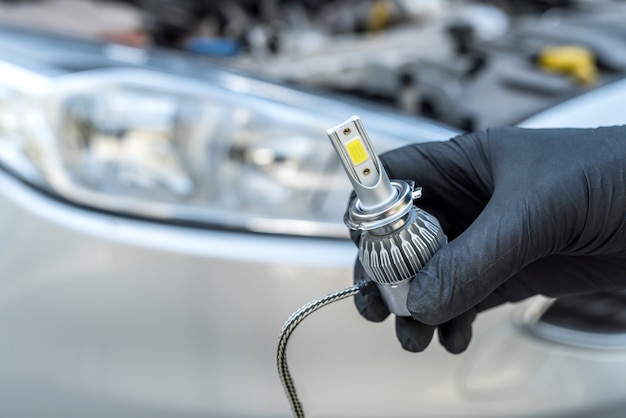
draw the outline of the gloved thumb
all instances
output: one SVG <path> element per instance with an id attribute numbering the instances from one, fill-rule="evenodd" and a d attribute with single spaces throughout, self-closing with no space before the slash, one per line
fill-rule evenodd
<path id="1" fill-rule="evenodd" d="M 475 306 L 489 295 L 499 286 L 530 263 L 550 252 L 552 247 L 549 237 L 542 233 L 543 228 L 532 221 L 543 222 L 526 199 L 516 199 L 509 195 L 500 199 L 495 194 L 485 208 L 472 224 L 458 237 L 443 247 L 429 260 L 412 281 L 407 300 L 407 306 L 414 319 L 429 325 L 438 325 L 446 322 Z"/>

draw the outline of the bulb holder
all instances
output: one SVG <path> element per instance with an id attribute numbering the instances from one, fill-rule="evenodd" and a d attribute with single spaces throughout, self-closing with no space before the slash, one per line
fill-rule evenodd
<path id="1" fill-rule="evenodd" d="M 413 200 L 421 195 L 421 189 L 415 189 L 413 181 L 391 180 L 392 185 L 397 189 L 396 198 L 383 207 L 375 211 L 367 212 L 360 207 L 358 196 L 350 201 L 344 220 L 349 229 L 362 231 L 359 247 L 359 259 L 369 277 L 375 282 L 390 312 L 400 316 L 410 316 L 406 303 L 411 280 L 442 245 L 446 243 L 447 239 L 437 219 L 427 212 L 414 205 Z"/>

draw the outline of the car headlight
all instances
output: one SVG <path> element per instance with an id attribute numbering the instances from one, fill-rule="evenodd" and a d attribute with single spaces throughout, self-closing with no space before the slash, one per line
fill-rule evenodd
<path id="1" fill-rule="evenodd" d="M 325 134 L 326 128 L 354 113 L 361 113 L 381 150 L 399 146 L 404 140 L 435 139 L 449 136 L 449 130 L 433 127 L 419 131 L 418 124 L 283 87 L 219 71 L 212 77 L 197 79 L 145 70 L 127 69 L 96 70 L 50 78 L 6 63 L 0 64 L 0 117 L 0 164 L 24 180 L 61 198 L 84 206 L 138 217 L 260 232 L 335 237 L 347 236 L 341 220 L 350 188 Z"/>

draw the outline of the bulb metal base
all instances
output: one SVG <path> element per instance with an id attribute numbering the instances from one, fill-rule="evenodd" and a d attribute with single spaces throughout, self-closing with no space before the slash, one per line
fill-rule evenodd
<path id="1" fill-rule="evenodd" d="M 410 316 L 406 303 L 411 280 L 442 245 L 446 243 L 447 239 L 437 219 L 413 204 L 414 191 L 412 182 L 393 180 L 392 184 L 400 191 L 396 195 L 396 199 L 383 208 L 373 212 L 367 213 L 360 209 L 357 197 L 350 204 L 344 220 L 347 226 L 354 230 L 362 230 L 359 248 L 359 259 L 369 277 L 376 283 L 383 299 L 391 313 L 401 316 Z"/>

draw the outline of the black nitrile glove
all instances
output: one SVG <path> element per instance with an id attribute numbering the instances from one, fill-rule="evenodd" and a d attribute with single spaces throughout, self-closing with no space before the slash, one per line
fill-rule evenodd
<path id="1" fill-rule="evenodd" d="M 412 281 L 406 305 L 414 318 L 396 318 L 396 332 L 403 347 L 410 351 L 421 351 L 428 345 L 436 327 L 442 344 L 451 353 L 464 352 L 471 338 L 471 325 L 477 312 L 507 302 L 514 302 L 538 294 L 554 297 L 626 288 L 626 126 L 594 129 L 563 129 L 535 130 L 504 128 L 460 136 L 449 141 L 411 145 L 382 155 L 381 159 L 391 178 L 413 180 L 423 188 L 423 196 L 416 204 L 438 218 L 450 242 L 439 250 Z M 371 284 L 354 299 L 360 313 L 370 321 L 382 321 L 390 314 L 380 299 L 375 285 Z M 366 275 L 357 261 L 354 278 L 359 281 Z"/>

